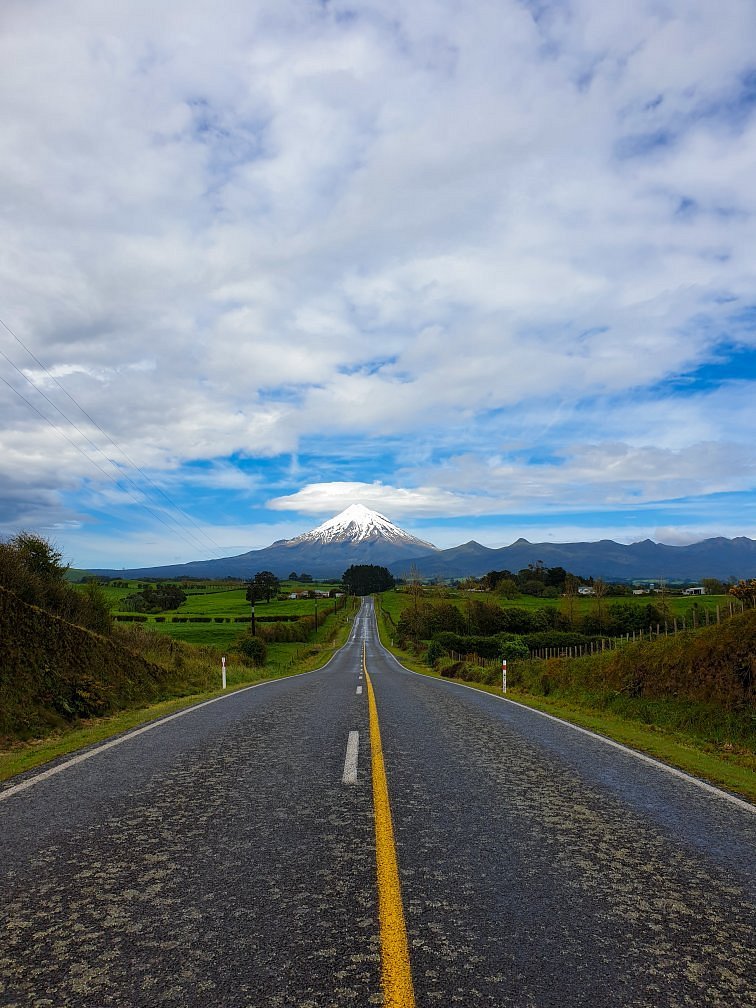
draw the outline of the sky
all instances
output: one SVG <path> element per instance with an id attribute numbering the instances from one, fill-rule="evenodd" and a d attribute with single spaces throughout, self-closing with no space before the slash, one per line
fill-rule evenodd
<path id="1" fill-rule="evenodd" d="M 756 537 L 756 49 L 756 7 L 751 0 L 555 0 L 354 0 L 193 0 L 104 4 L 97 0 L 2 0 L 0 39 L 0 537 L 31 530 L 53 541 L 74 567 L 130 567 L 234 555 L 304 532 L 352 503 L 363 503 L 436 546 L 611 539 L 685 544 L 715 535 Z"/>

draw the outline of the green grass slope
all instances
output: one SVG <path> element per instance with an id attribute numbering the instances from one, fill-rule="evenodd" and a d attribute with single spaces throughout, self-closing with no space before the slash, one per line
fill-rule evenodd
<path id="1" fill-rule="evenodd" d="M 76 722 L 80 718 L 100 715 L 150 699 L 160 699 L 169 694 L 178 673 L 152 663 L 130 651 L 116 640 L 79 627 L 22 601 L 12 593 L 0 587 L 0 625 L 4 629 L 0 638 L 0 739 L 14 739 L 38 736 Z"/>

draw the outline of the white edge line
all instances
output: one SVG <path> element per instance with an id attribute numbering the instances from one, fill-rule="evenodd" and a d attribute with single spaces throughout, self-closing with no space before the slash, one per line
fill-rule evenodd
<path id="1" fill-rule="evenodd" d="M 359 745 L 359 732 L 355 730 L 349 732 L 347 743 L 342 779 L 342 783 L 346 785 L 357 784 L 357 772 Z"/>
<path id="2" fill-rule="evenodd" d="M 543 711 L 503 696 L 489 693 L 464 684 L 424 675 L 407 668 L 380 643 L 386 654 L 404 671 L 431 681 L 439 682 L 447 686 L 468 689 L 479 695 L 486 695 L 496 700 L 515 705 L 519 708 L 549 719 L 600 741 L 654 767 L 691 783 L 753 814 L 756 813 L 756 805 L 729 793 L 696 777 L 607 737 Z"/>
<path id="3" fill-rule="evenodd" d="M 325 670 L 343 648 L 345 644 L 320 668 L 260 682 L 187 707 L 175 713 L 156 720 L 125 734 L 96 746 L 62 763 L 43 771 L 24 781 L 0 791 L 0 802 L 60 773 L 69 768 L 151 730 L 216 702 L 235 697 L 249 690 Z"/>

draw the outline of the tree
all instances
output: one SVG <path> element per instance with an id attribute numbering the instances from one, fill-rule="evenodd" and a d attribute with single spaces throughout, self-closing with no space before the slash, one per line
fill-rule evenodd
<path id="1" fill-rule="evenodd" d="M 566 618 L 571 627 L 575 625 L 576 605 L 579 593 L 579 580 L 575 575 L 568 573 L 565 578 L 564 589 L 564 599 L 562 605 L 562 613 Z"/>
<path id="2" fill-rule="evenodd" d="M 265 643 L 258 638 L 250 634 L 246 634 L 237 641 L 237 650 L 247 658 L 251 660 L 254 665 L 261 666 L 265 664 L 267 656 L 267 649 Z"/>
<path id="3" fill-rule="evenodd" d="M 502 581 L 507 580 L 513 581 L 514 575 L 508 570 L 491 570 L 484 575 L 480 580 L 481 587 L 488 591 L 493 591 L 498 590 Z"/>
<path id="4" fill-rule="evenodd" d="M 292 571 L 288 576 L 288 580 L 293 581 L 297 581 L 298 579 L 298 575 L 296 571 Z"/>
<path id="5" fill-rule="evenodd" d="M 405 580 L 407 593 L 411 596 L 413 612 L 417 614 L 419 604 L 424 592 L 422 580 L 418 568 L 413 564 Z"/>
<path id="6" fill-rule="evenodd" d="M 728 593 L 732 595 L 745 605 L 756 606 L 756 579 L 752 579 L 748 581 L 741 580 L 730 588 Z"/>
<path id="7" fill-rule="evenodd" d="M 62 554 L 52 543 L 32 533 L 20 532 L 8 541 L 0 544 L 0 586 L 11 592 L 23 601 L 41 608 L 70 622 L 105 634 L 111 629 L 107 603 L 97 585 L 89 585 L 83 590 L 74 587 L 65 580 L 67 566 L 62 563 Z"/>
<path id="8" fill-rule="evenodd" d="M 607 593 L 607 584 L 602 578 L 596 578 L 593 583 L 594 595 L 594 614 L 597 625 L 600 631 L 604 631 L 606 616 L 606 604 L 605 600 Z"/>
<path id="9" fill-rule="evenodd" d="M 512 578 L 508 577 L 498 581 L 496 587 L 496 594 L 509 600 L 513 599 L 519 596 L 520 592 L 516 583 Z"/>
<path id="10" fill-rule="evenodd" d="M 146 585 L 142 591 L 126 596 L 121 602 L 121 608 L 128 611 L 143 613 L 155 613 L 178 609 L 186 600 L 186 594 L 180 589 L 171 585 Z"/>
<path id="11" fill-rule="evenodd" d="M 546 568 L 544 576 L 544 582 L 547 586 L 556 587 L 561 594 L 568 572 L 561 566 Z"/>
<path id="12" fill-rule="evenodd" d="M 9 540 L 8 546 L 15 551 L 25 568 L 31 573 L 36 575 L 46 582 L 63 582 L 68 566 L 62 563 L 62 552 L 51 543 L 37 535 L 27 532 L 19 532 L 16 536 Z"/>
<path id="13" fill-rule="evenodd" d="M 728 586 L 719 579 L 713 578 L 703 578 L 700 583 L 704 588 L 707 595 L 715 595 L 726 594 L 728 590 Z"/>
<path id="14" fill-rule="evenodd" d="M 394 579 L 386 567 L 374 565 L 353 565 L 342 574 L 342 582 L 346 590 L 352 595 L 363 596 L 388 590 L 394 587 Z"/>
<path id="15" fill-rule="evenodd" d="M 269 602 L 271 598 L 277 594 L 280 586 L 280 581 L 271 571 L 262 571 L 255 574 L 253 578 L 246 583 L 246 599 L 252 603 L 263 600 Z"/>

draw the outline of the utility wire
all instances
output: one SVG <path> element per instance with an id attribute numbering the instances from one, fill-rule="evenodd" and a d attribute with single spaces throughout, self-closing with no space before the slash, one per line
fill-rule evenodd
<path id="1" fill-rule="evenodd" d="M 115 468 L 121 478 L 130 484 L 138 493 L 142 493 L 141 489 L 130 476 L 119 469 L 112 460 L 108 458 L 105 454 L 61 409 L 21 370 L 14 363 L 1 349 L 0 354 L 38 393 L 41 397 L 73 427 L 82 438 L 91 445 L 93 450 L 100 453 L 106 460 L 111 465 Z M 204 548 L 202 543 L 189 531 L 187 530 L 189 536 L 193 538 L 194 542 L 184 536 L 185 540 L 191 544 L 195 548 Z M 91 457 L 81 450 L 82 454 L 101 471 L 117 482 L 111 473 L 106 473 Z M 169 518 L 183 535 L 183 531 L 180 524 L 176 518 L 169 514 Z M 132 500 L 145 506 L 143 502 L 132 496 Z M 164 521 L 163 523 L 173 531 L 174 529 Z M 62 433 L 60 428 L 53 424 L 56 430 Z M 37 414 L 44 416 L 38 409 Z M 153 515 L 155 512 L 148 509 Z M 70 443 L 75 443 L 69 438 Z M 27 403 L 30 401 L 25 399 Z"/>
<path id="2" fill-rule="evenodd" d="M 44 372 L 87 419 L 126 460 L 129 465 L 140 474 L 147 483 L 173 508 L 193 525 L 214 549 L 222 551 L 222 547 L 209 536 L 196 521 L 166 494 L 130 457 L 127 453 L 101 426 L 68 391 L 24 342 L 1 318 L 0 323 Z M 20 369 L 0 350 L 3 357 L 33 386 L 85 439 L 97 451 L 107 458 L 95 443 L 77 427 L 75 423 L 48 398 Z M 141 493 L 141 489 L 133 481 L 129 480 Z"/>
<path id="3" fill-rule="evenodd" d="M 0 380 L 42 419 L 54 429 L 86 459 L 107 478 L 111 481 L 135 503 L 143 508 L 175 534 L 177 530 L 169 524 L 161 514 L 155 511 L 129 491 L 122 488 L 114 475 L 104 469 L 93 459 L 63 430 L 48 417 L 1 375 Z M 197 543 L 190 540 L 179 527 L 178 532 L 191 547 L 196 548 Z"/>

